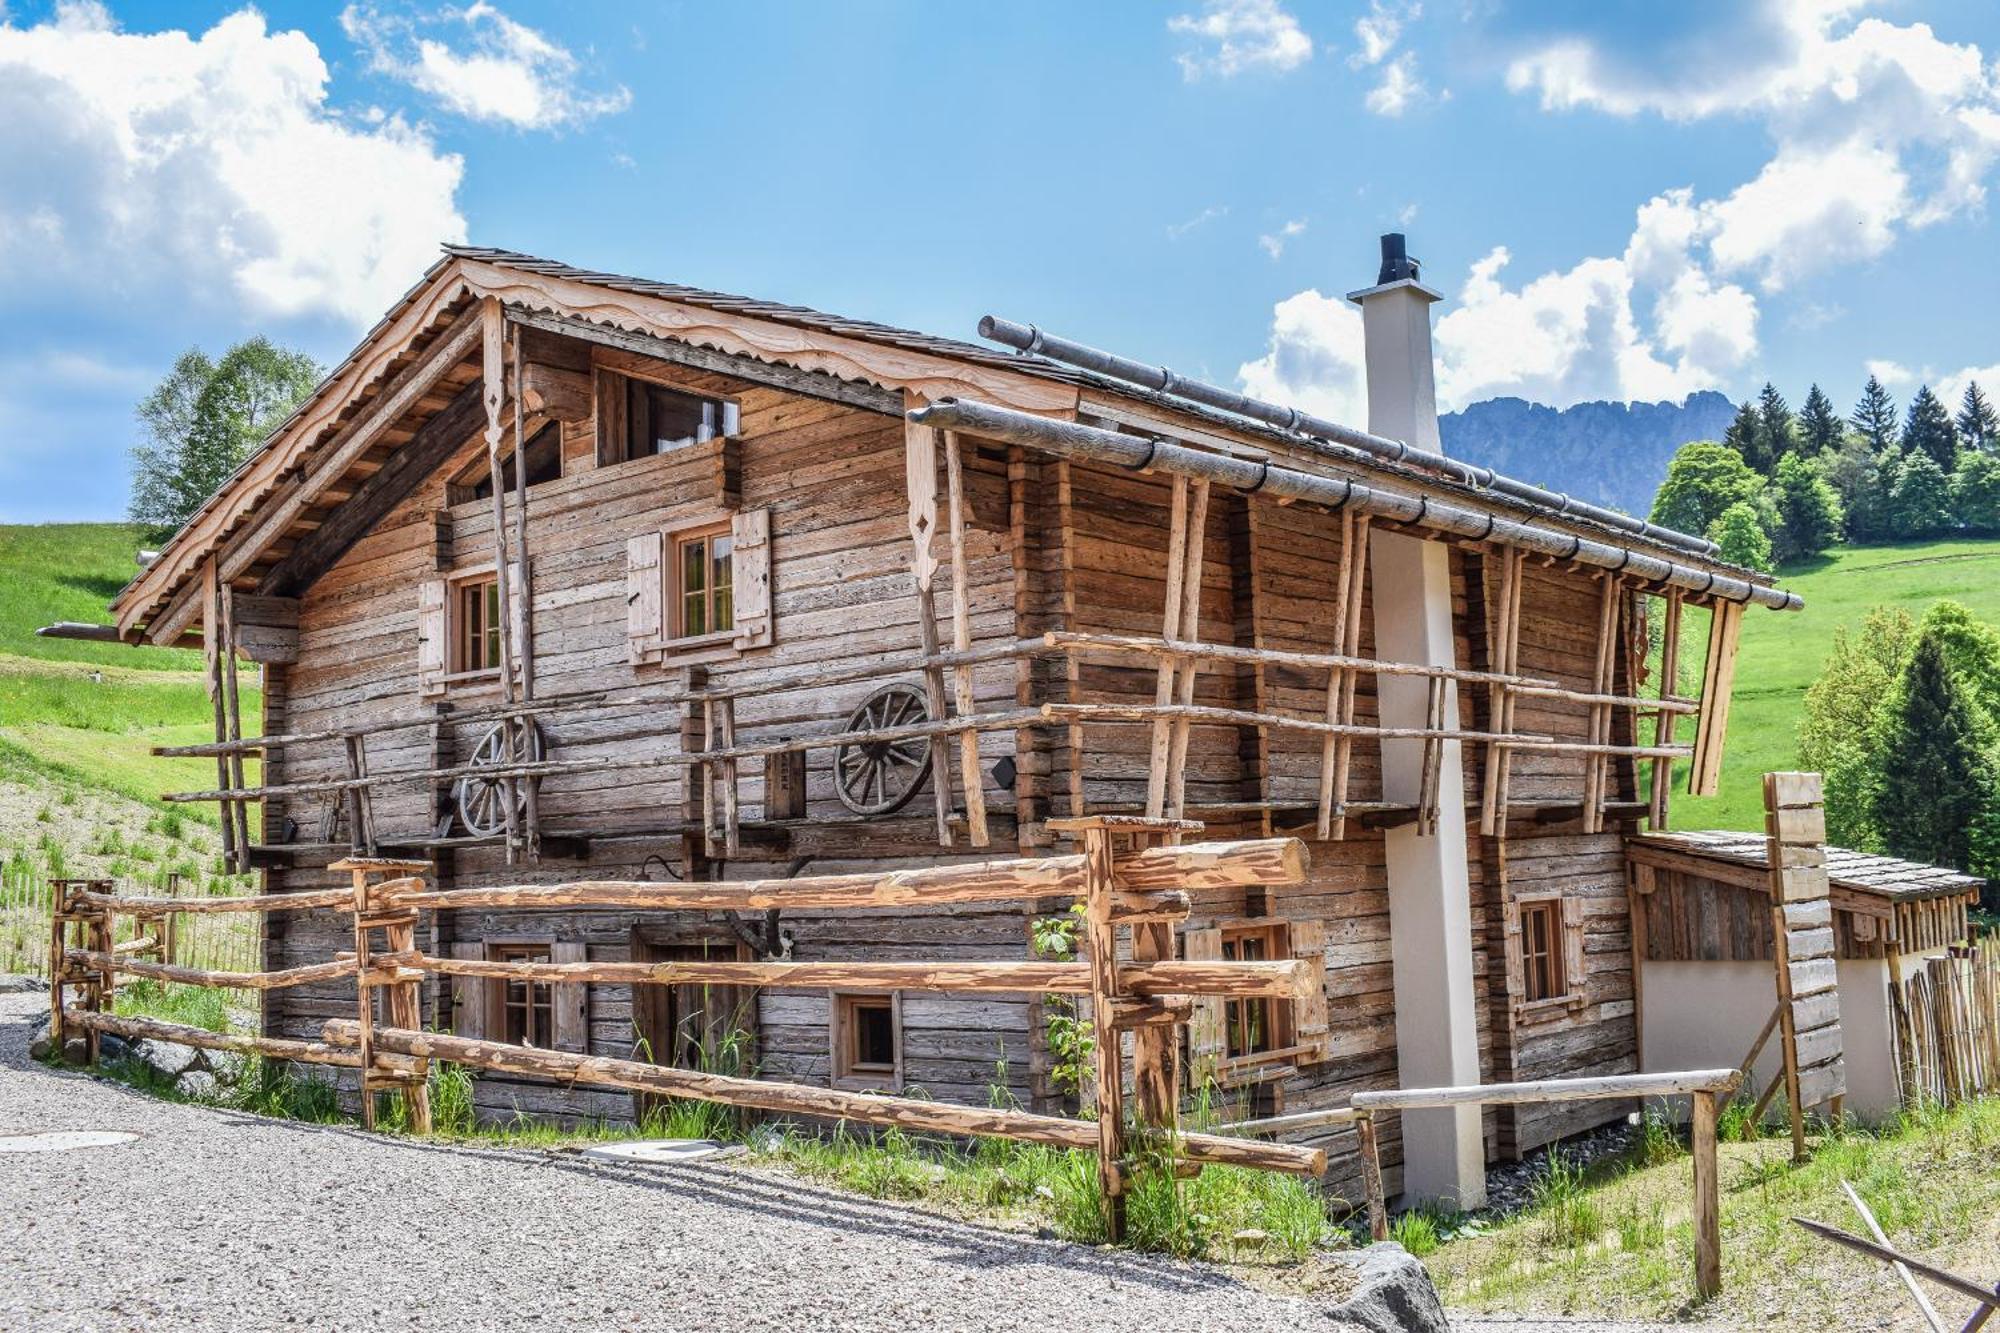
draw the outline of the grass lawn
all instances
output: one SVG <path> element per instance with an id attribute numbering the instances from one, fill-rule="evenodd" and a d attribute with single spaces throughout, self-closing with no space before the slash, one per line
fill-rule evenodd
<path id="1" fill-rule="evenodd" d="M 1673 828 L 1763 829 L 1761 774 L 1797 765 L 1796 733 L 1804 692 L 1821 671 L 1838 626 L 1857 627 L 1870 607 L 1894 603 L 1918 618 L 1932 603 L 1946 598 L 1962 602 L 1983 620 L 2000 626 L 2000 542 L 1964 540 L 1841 550 L 1780 572 L 1780 584 L 1804 597 L 1805 610 L 1786 613 L 1752 607 L 1745 612 L 1720 793 L 1711 799 L 1686 796 L 1684 764 L 1677 780 L 1672 809 Z M 1690 625 L 1705 636 L 1705 618 L 1694 616 Z"/>
<path id="2" fill-rule="evenodd" d="M 144 542 L 137 525 L 114 523 L 0 525 L 0 653 L 49 660 L 76 661 L 148 670 L 199 672 L 200 653 L 187 650 L 37 638 L 35 628 L 58 621 L 108 623 L 108 603 L 139 572 L 134 556 Z"/>
<path id="3" fill-rule="evenodd" d="M 1587 1313 L 1607 1318 L 1654 1319 L 1686 1314 L 1727 1327 L 1922 1329 L 1922 1319 L 1889 1268 L 1815 1238 L 1789 1220 L 1800 1215 L 1854 1232 L 1866 1231 L 1840 1189 L 1846 1179 L 1868 1203 L 1895 1247 L 1917 1257 L 1984 1282 L 2000 1275 L 2000 1099 L 1987 1098 L 1944 1111 L 1917 1113 L 1875 1135 L 1859 1131 L 1817 1140 L 1807 1164 L 1791 1166 L 1789 1137 L 1721 1144 L 1723 1292 L 1711 1303 L 1692 1305 L 1691 1169 L 1684 1151 L 1657 1165 L 1607 1173 L 1609 1178 L 1559 1196 L 1485 1234 L 1449 1243 L 1425 1259 L 1449 1305 L 1474 1309 Z M 1953 1328 L 1969 1313 L 1966 1301 L 1930 1293 Z"/>

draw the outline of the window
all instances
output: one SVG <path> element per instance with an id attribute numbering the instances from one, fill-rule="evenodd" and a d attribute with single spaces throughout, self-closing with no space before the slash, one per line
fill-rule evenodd
<path id="1" fill-rule="evenodd" d="M 1230 1059 L 1241 1059 L 1275 1051 L 1289 1044 L 1285 1030 L 1291 1019 L 1289 1002 L 1267 998 L 1228 1000 L 1225 1006 L 1225 1056 Z M 1223 928 L 1221 943 L 1222 958 L 1227 961 L 1256 961 L 1279 960 L 1289 957 L 1286 925 L 1282 922 Z"/>
<path id="2" fill-rule="evenodd" d="M 901 1025 L 896 997 L 892 994 L 836 994 L 833 998 L 832 1042 L 835 1086 L 854 1088 L 894 1089 L 901 1084 Z"/>
<path id="3" fill-rule="evenodd" d="M 1553 898 L 1521 902 L 1518 908 L 1520 925 L 1524 1004 L 1561 998 L 1567 994 L 1564 961 L 1565 948 L 1561 900 Z"/>
<path id="4" fill-rule="evenodd" d="M 491 574 L 460 581 L 453 585 L 453 656 L 450 670 L 455 674 L 497 671 L 501 665 L 500 642 L 500 604 L 497 578 Z"/>
<path id="5" fill-rule="evenodd" d="M 734 603 L 733 540 L 729 525 L 721 525 L 676 535 L 669 583 L 673 598 L 673 637 L 683 639 L 733 632 L 735 625 Z"/>
<path id="6" fill-rule="evenodd" d="M 615 456 L 606 461 L 622 461 L 651 456 L 737 433 L 739 426 L 738 408 L 735 404 L 685 393 L 629 377 L 624 380 L 624 438 L 611 442 L 616 445 Z"/>
<path id="7" fill-rule="evenodd" d="M 553 984 L 511 977 L 504 979 L 499 999 L 500 1006 L 499 1039 L 507 1043 L 549 1049 L 555 1048 L 555 1019 L 554 988 Z M 498 945 L 491 948 L 490 956 L 494 961 L 548 963 L 552 960 L 552 949 L 546 945 Z"/>
<path id="8" fill-rule="evenodd" d="M 560 426 L 554 422 L 544 426 L 531 437 L 526 452 L 528 469 L 526 484 L 531 487 L 560 478 L 562 471 Z M 491 476 L 480 463 L 481 474 L 470 484 L 467 498 L 491 500 L 492 495 Z M 510 494 L 515 485 L 515 456 L 510 454 L 501 461 L 502 485 Z"/>

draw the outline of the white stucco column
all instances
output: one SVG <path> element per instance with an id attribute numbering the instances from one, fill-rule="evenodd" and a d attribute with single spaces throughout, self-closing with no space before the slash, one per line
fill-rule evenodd
<path id="1" fill-rule="evenodd" d="M 1389 830 L 1386 843 L 1400 1086 L 1473 1085 L 1480 1082 L 1461 745 L 1448 741 L 1443 748 L 1437 832 L 1421 835 L 1414 824 Z M 1410 275 L 1349 294 L 1363 312 L 1370 432 L 1439 451 L 1429 307 L 1442 296 Z M 1375 652 L 1384 659 L 1456 667 L 1448 549 L 1443 542 L 1378 532 L 1371 540 L 1370 564 Z M 1476 1207 L 1486 1200 L 1480 1107 L 1466 1107 L 1403 1112 L 1406 1197 Z M 1380 717 L 1386 727 L 1422 727 L 1425 722 L 1427 685 L 1421 677 L 1379 676 Z M 1419 793 L 1422 741 L 1382 742 L 1384 800 L 1413 804 Z M 1448 716 L 1457 717 L 1455 687 L 1448 684 Z"/>

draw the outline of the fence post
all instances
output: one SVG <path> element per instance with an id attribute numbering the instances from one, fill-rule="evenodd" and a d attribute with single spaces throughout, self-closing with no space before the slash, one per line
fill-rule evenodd
<path id="1" fill-rule="evenodd" d="M 351 872 L 354 897 L 353 935 L 357 990 L 362 1123 L 371 1131 L 376 1121 L 375 1095 L 379 1088 L 394 1087 L 401 1093 L 410 1129 L 423 1135 L 432 1131 L 425 1062 L 419 1060 L 413 1068 L 379 1069 L 374 1046 L 374 992 L 378 985 L 371 962 L 373 929 L 384 929 L 386 949 L 393 953 L 415 950 L 414 926 L 419 912 L 415 907 L 394 907 L 378 911 L 374 900 L 375 877 L 412 875 L 431 868 L 430 862 L 366 857 L 352 857 L 330 864 L 329 870 Z M 421 1028 L 420 978 L 403 979 L 400 964 L 394 964 L 390 980 L 378 984 L 387 988 L 386 1016 L 389 1026 L 413 1031 Z"/>
<path id="2" fill-rule="evenodd" d="M 1355 1124 L 1367 1206 L 1371 1240 L 1377 1242 L 1389 1239 L 1389 1227 L 1376 1131 L 1371 1114 L 1365 1111 L 1357 1115 Z"/>
<path id="3" fill-rule="evenodd" d="M 1126 1140 L 1123 1106 L 1123 1065 L 1121 1035 L 1115 1021 L 1118 992 L 1115 927 L 1111 917 L 1115 887 L 1114 855 L 1110 831 L 1102 819 L 1076 820 L 1083 845 L 1086 870 L 1086 950 L 1091 970 L 1092 1017 L 1096 1047 L 1096 1094 L 1100 1182 L 1104 1201 L 1106 1241 L 1114 1244 L 1123 1240 L 1125 1232 Z"/>
<path id="4" fill-rule="evenodd" d="M 1692 1093 L 1691 1139 L 1694 1188 L 1693 1218 L 1695 1237 L 1695 1282 L 1697 1299 L 1711 1299 L 1722 1290 L 1717 1149 L 1717 1093 L 1705 1090 Z"/>
<path id="5" fill-rule="evenodd" d="M 60 1057 L 66 1041 L 65 1021 L 66 951 L 70 897 L 70 889 L 57 881 L 50 881 L 51 899 L 51 927 L 49 957 L 49 971 L 51 1006 L 50 1035 L 54 1052 Z"/>

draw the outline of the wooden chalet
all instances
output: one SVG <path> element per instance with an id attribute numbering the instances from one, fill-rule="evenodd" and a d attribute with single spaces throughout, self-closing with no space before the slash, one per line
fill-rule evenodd
<path id="1" fill-rule="evenodd" d="M 221 801 L 228 854 L 280 893 L 345 883 L 324 867 L 350 853 L 429 860 L 445 888 L 612 878 L 769 878 L 1016 855 L 1063 841 L 1051 820 L 1105 812 L 1202 820 L 1212 836 L 1296 833 L 1310 840 L 1310 880 L 1294 890 L 1202 891 L 1178 947 L 1187 957 L 1318 959 L 1325 983 L 1302 1001 L 1204 1001 L 1190 1027 L 1187 1067 L 1260 1116 L 1340 1104 L 1356 1090 L 1633 1071 L 1638 1057 L 1624 836 L 1665 816 L 1668 765 L 1689 760 L 1696 788 L 1714 787 L 1743 608 L 1799 603 L 1702 543 L 1441 457 L 1430 390 L 1429 290 L 1388 246 L 1380 282 L 1356 295 L 1370 339 L 1371 431 L 1326 423 L 995 320 L 991 347 L 489 249 L 453 247 L 116 599 L 116 633 L 130 642 L 207 644 L 217 719 L 213 786 L 174 799 Z M 427 997 L 426 1023 L 538 1045 L 692 1064 L 739 1028 L 762 1075 L 985 1104 L 995 1083 L 1031 1108 L 1065 1099 L 1044 997 L 538 984 L 462 977 Z M 579 912 L 559 923 L 472 908 L 443 915 L 426 952 L 464 958 L 571 960 L 1021 958 L 1037 913 L 973 905 L 881 915 Z M 1515 1155 L 1609 1114 L 1589 1104 L 1410 1112 L 1383 1127 L 1391 1185 L 1476 1203 L 1485 1161 Z M 486 1075 L 477 1090 L 486 1113 L 630 1118 L 634 1097 Z M 302 911 L 267 918 L 266 967 L 321 961 L 345 946 L 341 919 Z M 267 993 L 268 1032 L 302 1037 L 355 1010 L 352 982 Z M 262 718 L 239 716 L 243 661 L 262 665 Z"/>

